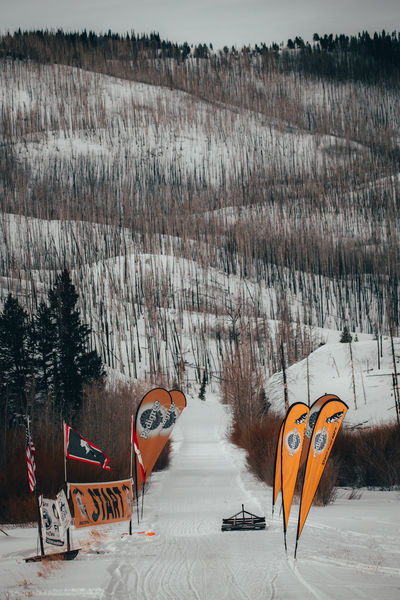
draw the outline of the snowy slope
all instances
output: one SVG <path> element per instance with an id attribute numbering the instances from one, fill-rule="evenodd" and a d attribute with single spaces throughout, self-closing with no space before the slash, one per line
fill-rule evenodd
<path id="1" fill-rule="evenodd" d="M 100 178 L 115 165 L 121 177 L 144 178 L 149 165 L 156 165 L 168 182 L 177 172 L 184 182 L 189 177 L 207 174 L 210 182 L 218 185 L 224 177 L 230 178 L 239 172 L 241 168 L 266 170 L 266 163 L 279 161 L 288 168 L 300 172 L 314 168 L 329 160 L 329 148 L 338 149 L 347 142 L 332 136 L 317 137 L 263 115 L 222 104 L 205 102 L 187 93 L 169 88 L 120 79 L 71 67 L 43 65 L 6 63 L 0 62 L 0 107 L 11 108 L 12 129 L 20 136 L 13 150 L 20 161 L 26 161 L 37 178 L 53 168 L 65 182 L 79 169 L 79 161 L 85 156 Z"/>
<path id="2" fill-rule="evenodd" d="M 372 336 L 359 334 L 359 341 L 351 344 L 353 363 L 353 371 L 351 364 L 350 349 L 348 344 L 339 343 L 340 332 L 322 330 L 322 337 L 329 341 L 317 349 L 306 359 L 289 367 L 287 371 L 289 404 L 299 401 L 312 403 L 325 393 L 336 394 L 349 406 L 344 425 L 359 425 L 369 426 L 396 420 L 396 414 L 392 379 L 393 361 L 390 338 L 384 337 L 382 343 L 382 356 L 378 356 L 377 342 Z M 267 395 L 275 408 L 284 412 L 284 403 L 282 379 L 282 373 L 276 373 L 267 382 Z M 400 369 L 400 346 L 398 338 L 394 338 L 394 344 L 397 373 Z"/>
<path id="3" fill-rule="evenodd" d="M 57 254 L 79 262 L 72 276 L 80 296 L 84 321 L 89 323 L 94 332 L 93 341 L 101 355 L 106 359 L 105 350 L 107 328 L 107 344 L 114 360 L 109 378 L 143 377 L 150 369 L 148 329 L 150 323 L 153 342 L 158 344 L 161 368 L 172 380 L 175 376 L 176 363 L 182 358 L 186 367 L 185 385 L 191 384 L 196 379 L 196 367 L 205 363 L 203 353 L 207 353 L 210 373 L 216 384 L 220 381 L 221 358 L 214 330 L 229 331 L 231 320 L 223 306 L 240 300 L 242 307 L 252 307 L 256 297 L 268 324 L 269 335 L 275 336 L 280 324 L 270 316 L 278 312 L 278 296 L 276 288 L 224 273 L 221 269 L 203 267 L 199 262 L 174 255 L 172 238 L 165 238 L 166 254 L 139 252 L 127 230 L 118 232 L 127 254 L 108 257 L 112 244 L 103 244 L 106 237 L 113 239 L 115 228 L 81 221 L 49 221 L 3 213 L 0 217 L 2 232 L 0 251 L 11 253 L 15 262 L 24 265 L 24 278 L 0 278 L 0 296 L 4 300 L 10 288 L 20 298 L 29 297 L 32 281 L 39 297 L 45 297 L 52 274 L 52 258 Z M 324 393 L 335 393 L 349 405 L 346 423 L 356 425 L 391 421 L 396 418 L 392 382 L 393 363 L 390 338 L 384 337 L 378 366 L 377 342 L 372 334 L 357 334 L 359 341 L 352 343 L 354 383 L 349 345 L 339 343 L 340 331 L 334 329 L 337 315 L 331 314 L 332 329 L 312 328 L 312 336 L 321 346 L 306 359 L 287 368 L 289 401 L 312 402 Z M 275 410 L 284 412 L 282 373 L 274 373 L 266 382 L 266 393 Z M 301 298 L 288 293 L 294 314 L 301 309 Z M 400 339 L 394 338 L 397 369 L 400 373 Z M 179 334 L 179 355 L 175 350 L 171 340 L 177 329 Z M 203 312 L 196 310 L 192 299 L 199 297 Z M 156 292 L 160 292 L 161 300 L 152 305 Z M 143 299 L 142 291 L 147 285 L 150 290 Z M 199 331 L 205 343 L 199 347 Z M 29 251 L 30 257 L 25 266 L 24 261 Z M 266 366 L 265 376 L 272 375 Z"/>
<path id="4" fill-rule="evenodd" d="M 174 439 L 172 464 L 167 471 L 152 475 L 144 506 L 144 520 L 138 525 L 135 520 L 132 537 L 126 536 L 127 524 L 75 532 L 75 542 L 84 548 L 73 562 L 42 564 L 25 564 L 22 558 L 35 551 L 35 529 L 6 529 L 10 537 L 0 534 L 0 597 L 11 599 L 26 597 L 56 599 L 71 597 L 105 599 L 135 598 L 165 600 L 229 600 L 294 599 L 353 600 L 398 599 L 400 590 L 398 501 L 400 493 L 362 490 L 358 499 L 350 499 L 350 490 L 340 490 L 337 501 L 326 508 L 312 507 L 300 541 L 296 564 L 292 559 L 296 528 L 297 505 L 293 506 L 288 533 L 288 557 L 284 550 L 281 521 L 278 514 L 271 518 L 271 489 L 256 480 L 246 471 L 244 453 L 227 442 L 226 435 L 230 415 L 212 394 L 204 402 L 192 397 L 173 434 Z M 242 502 L 247 510 L 266 516 L 267 530 L 250 532 L 220 532 L 222 518 L 240 511 Z"/>

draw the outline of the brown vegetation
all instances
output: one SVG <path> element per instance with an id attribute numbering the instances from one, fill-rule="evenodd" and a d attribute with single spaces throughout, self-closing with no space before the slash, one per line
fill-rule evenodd
<path id="1" fill-rule="evenodd" d="M 392 489 L 400 486 L 400 446 L 399 427 L 396 423 L 368 428 L 367 430 L 353 431 L 345 428 L 339 432 L 321 479 L 314 500 L 314 504 L 322 506 L 330 503 L 335 499 L 337 486 L 356 488 L 369 487 L 383 489 Z M 273 485 L 274 466 L 276 445 L 282 418 L 272 414 L 269 414 L 260 419 L 258 423 L 245 427 L 243 422 L 234 421 L 230 440 L 246 450 L 248 464 L 253 473 L 261 480 L 271 486 Z M 297 495 L 301 495 L 301 485 L 304 473 L 299 472 L 296 488 Z"/>
<path id="2" fill-rule="evenodd" d="M 387 423 L 365 429 L 355 430 L 345 429 L 340 432 L 333 448 L 332 454 L 338 473 L 338 485 L 350 487 L 377 487 L 383 489 L 388 489 L 400 486 L 400 431 L 397 423 Z"/>
<path id="3" fill-rule="evenodd" d="M 153 384 L 147 380 L 129 384 L 119 384 L 112 388 L 100 391 L 95 386 L 86 390 L 85 399 L 81 412 L 78 430 L 80 434 L 100 448 L 110 459 L 111 471 L 102 470 L 101 467 L 67 459 L 67 479 L 71 482 L 80 482 L 109 481 L 130 478 L 130 455 L 131 415 L 135 413 L 138 403 Z M 34 494 L 29 493 L 25 451 L 25 427 L 7 432 L 8 460 L 0 470 L 0 523 L 35 521 L 37 516 Z M 53 424 L 39 421 L 32 426 L 32 436 L 37 452 L 36 456 L 38 491 L 47 497 L 54 497 L 64 484 L 63 433 L 61 426 L 56 429 Z M 156 469 L 165 468 L 168 464 L 170 447 L 167 443 Z"/>

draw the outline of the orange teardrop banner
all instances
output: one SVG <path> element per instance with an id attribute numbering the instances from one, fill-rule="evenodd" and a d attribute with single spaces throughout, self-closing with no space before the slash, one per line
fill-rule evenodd
<path id="1" fill-rule="evenodd" d="M 286 534 L 287 527 L 296 483 L 304 437 L 308 419 L 309 411 L 309 407 L 301 401 L 292 405 L 289 409 L 284 423 L 282 432 L 281 455 L 281 464 L 283 520 L 284 533 Z"/>
<path id="2" fill-rule="evenodd" d="M 342 422 L 349 406 L 339 399 L 328 399 L 321 407 L 314 427 L 308 451 L 302 490 L 297 532 L 296 541 L 295 558 L 296 556 L 298 540 L 300 536 L 310 509 L 316 491 L 334 442 Z"/>
<path id="3" fill-rule="evenodd" d="M 141 455 L 146 479 L 148 478 L 158 457 L 160 431 L 173 401 L 168 391 L 162 388 L 155 388 L 147 393 L 143 398 L 137 409 L 135 419 L 135 427 L 137 440 Z M 143 481 L 140 470 L 136 462 L 136 492 L 138 493 Z M 137 462 L 137 455 L 135 459 Z"/>

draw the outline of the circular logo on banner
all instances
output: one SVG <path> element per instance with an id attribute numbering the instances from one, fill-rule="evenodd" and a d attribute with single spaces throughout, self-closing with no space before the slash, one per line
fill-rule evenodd
<path id="1" fill-rule="evenodd" d="M 163 423 L 161 432 L 159 432 L 163 435 L 169 435 L 170 431 L 174 426 L 176 422 L 179 415 L 179 411 L 174 403 L 172 403 L 166 415 Z"/>
<path id="2" fill-rule="evenodd" d="M 290 456 L 292 456 L 300 449 L 301 441 L 301 437 L 296 428 L 295 429 L 287 434 L 285 438 L 285 442 L 287 447 L 289 451 Z"/>
<path id="3" fill-rule="evenodd" d="M 314 457 L 318 456 L 317 455 L 322 453 L 326 447 L 328 439 L 328 436 L 326 427 L 324 425 L 324 428 L 320 431 L 316 432 L 314 439 L 313 449 L 314 451 Z"/>
<path id="4" fill-rule="evenodd" d="M 157 434 L 162 424 L 164 417 L 165 416 L 159 401 L 155 401 L 154 403 L 145 405 L 140 409 L 137 420 L 139 427 L 139 436 L 145 439 Z"/>
<path id="5" fill-rule="evenodd" d="M 311 438 L 314 427 L 320 411 L 320 407 L 316 407 L 315 409 L 310 411 L 310 412 L 306 429 L 305 435 L 307 438 Z"/>

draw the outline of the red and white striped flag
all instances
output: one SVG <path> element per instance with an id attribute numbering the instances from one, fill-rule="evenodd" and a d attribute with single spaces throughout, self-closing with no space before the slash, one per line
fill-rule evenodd
<path id="1" fill-rule="evenodd" d="M 31 438 L 30 433 L 28 428 L 26 434 L 26 449 L 27 465 L 29 485 L 30 491 L 34 492 L 36 485 L 36 461 L 35 463 L 36 450 Z"/>
<path id="2" fill-rule="evenodd" d="M 143 461 L 141 453 L 139 447 L 135 428 L 133 414 L 131 418 L 132 438 L 132 444 L 134 448 L 135 453 L 138 459 L 139 464 L 141 473 L 142 481 L 145 482 L 146 480 Z"/>

